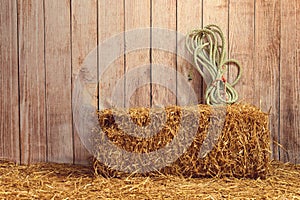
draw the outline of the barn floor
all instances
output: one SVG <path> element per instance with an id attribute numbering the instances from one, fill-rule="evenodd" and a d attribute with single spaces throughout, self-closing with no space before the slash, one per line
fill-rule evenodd
<path id="1" fill-rule="evenodd" d="M 247 198 L 264 199 L 300 199 L 300 165 L 283 164 L 278 162 L 272 162 L 272 171 L 268 178 L 264 180 L 256 180 L 227 178 L 217 179 L 219 178 L 186 179 L 172 176 L 142 177 L 112 178 L 105 178 L 98 176 L 94 176 L 91 168 L 79 166 L 60 164 L 38 164 L 27 166 L 21 166 L 10 162 L 0 161 L 0 199 L 99 199 L 103 198 L 118 199 L 198 199 L 243 199 Z"/>

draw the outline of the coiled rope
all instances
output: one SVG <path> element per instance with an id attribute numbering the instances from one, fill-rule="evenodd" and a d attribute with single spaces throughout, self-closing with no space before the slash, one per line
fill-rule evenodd
<path id="1" fill-rule="evenodd" d="M 231 59 L 226 59 L 225 41 L 224 36 L 220 28 L 216 25 L 209 25 L 202 28 L 204 29 L 194 30 L 187 35 L 186 40 L 186 46 L 189 52 L 193 55 L 194 59 L 195 66 L 197 70 L 201 75 L 204 79 L 207 85 L 205 95 L 206 103 L 210 105 L 225 104 L 232 104 L 238 100 L 238 95 L 236 91 L 233 87 L 240 79 L 242 70 L 240 65 L 237 60 Z M 232 83 L 228 83 L 228 82 L 224 76 L 224 74 L 229 66 L 236 66 L 238 71 L 235 79 Z"/>

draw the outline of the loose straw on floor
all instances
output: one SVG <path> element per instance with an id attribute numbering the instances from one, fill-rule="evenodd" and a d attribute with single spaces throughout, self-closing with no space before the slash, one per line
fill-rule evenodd
<path id="1" fill-rule="evenodd" d="M 221 179 L 217 178 L 190 178 L 186 179 L 176 176 L 135 177 L 113 178 L 105 178 L 93 175 L 91 167 L 76 166 L 72 165 L 47 163 L 37 164 L 26 166 L 22 166 L 9 162 L 0 161 L 0 199 L 109 199 L 186 199 L 300 199 L 300 191 L 299 187 L 300 177 L 300 165 L 285 164 L 277 162 L 272 162 L 271 173 L 267 179 L 263 180 L 224 178 Z"/>

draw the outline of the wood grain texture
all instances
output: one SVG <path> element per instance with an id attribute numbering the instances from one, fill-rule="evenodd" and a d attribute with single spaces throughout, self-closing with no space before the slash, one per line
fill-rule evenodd
<path id="1" fill-rule="evenodd" d="M 242 67 L 242 77 L 239 82 L 235 87 L 239 95 L 239 101 L 251 103 L 253 102 L 254 95 L 253 94 L 254 82 L 254 78 L 253 76 L 254 72 L 253 67 L 254 53 L 253 49 L 254 49 L 254 0 L 231 0 L 229 6 L 229 46 L 229 58 L 238 60 Z M 233 66 L 229 68 L 229 82 L 235 81 L 237 69 Z"/>
<path id="2" fill-rule="evenodd" d="M 19 66 L 20 98 L 20 108 L 21 156 L 21 163 L 46 162 L 46 128 L 45 95 L 45 77 L 44 54 L 44 23 L 43 0 L 30 0 L 28 1 L 18 1 L 19 33 Z"/>
<path id="3" fill-rule="evenodd" d="M 19 133 L 19 109 L 18 86 L 18 64 L 17 31 L 17 5 L 16 1 L 0 1 L 0 71 L 0 139 L 0 158 L 12 160 L 13 161 L 20 162 Z"/>
<path id="4" fill-rule="evenodd" d="M 203 0 L 203 26 L 209 25 L 210 24 L 214 24 L 218 25 L 221 29 L 224 35 L 225 41 L 225 45 L 227 46 L 226 50 L 227 54 L 226 55 L 228 59 L 228 53 L 229 47 L 228 43 L 229 39 L 228 40 L 229 34 L 228 36 L 229 26 L 229 21 L 228 17 L 229 13 L 229 0 Z M 229 78 L 228 75 L 228 69 L 226 74 L 225 72 L 225 77 Z M 204 82 L 204 94 L 206 89 L 206 84 Z"/>
<path id="5" fill-rule="evenodd" d="M 205 26 L 211 24 L 215 24 L 219 26 L 223 32 L 224 33 L 224 37 L 227 39 L 226 42 L 228 45 L 228 25 L 229 27 L 228 20 L 229 4 L 229 0 L 203 0 L 203 26 Z"/>
<path id="6" fill-rule="evenodd" d="M 153 28 L 151 33 L 152 35 L 152 46 L 154 43 L 156 47 L 161 46 L 167 49 L 173 50 L 172 52 L 156 49 L 152 49 L 151 56 L 152 54 L 151 76 L 152 74 L 152 106 L 157 107 L 161 107 L 171 105 L 176 105 L 176 54 L 173 53 L 176 52 L 176 0 L 156 0 L 152 2 L 152 26 Z M 158 31 L 155 30 L 159 28 L 170 30 L 168 40 L 163 41 Z M 169 67 L 168 73 L 168 77 L 162 74 L 162 67 Z M 174 88 L 172 93 L 172 87 Z"/>
<path id="7" fill-rule="evenodd" d="M 45 41 L 46 83 L 46 93 L 47 123 L 48 158 L 48 162 L 60 162 L 73 163 L 73 145 L 72 122 L 71 97 L 71 80 L 72 76 L 71 65 L 71 56 L 70 7 L 70 0 L 55 0 L 51 1 L 45 1 Z"/>
<path id="8" fill-rule="evenodd" d="M 125 46 L 124 41 L 124 2 L 120 3 L 120 1 L 98 0 L 98 28 L 99 54 L 98 65 L 99 79 L 99 100 L 100 98 L 99 107 L 101 109 L 111 107 L 111 105 L 115 103 L 111 100 L 113 95 L 117 95 L 114 98 L 118 99 L 119 103 L 118 106 L 124 106 L 124 85 L 125 81 L 121 79 L 124 78 L 124 50 Z M 111 60 L 111 64 L 108 66 L 104 66 L 104 60 L 107 60 L 107 58 L 101 56 L 107 51 L 113 55 L 117 51 L 121 52 L 122 55 L 117 56 Z M 110 39 L 119 42 L 114 48 L 117 49 L 108 49 L 106 41 Z M 122 91 L 113 94 L 114 89 L 117 87 L 118 82 Z"/>
<path id="9" fill-rule="evenodd" d="M 129 40 L 129 33 L 125 33 L 126 57 L 125 59 L 126 65 L 125 63 L 126 72 L 125 95 L 130 95 L 128 91 L 132 89 L 136 89 L 132 96 L 128 97 L 130 100 L 129 102 L 125 102 L 125 107 L 134 107 L 138 106 L 151 107 L 151 95 L 150 76 L 151 78 L 150 69 L 150 50 L 148 47 L 150 47 L 150 29 L 148 34 L 136 35 L 144 38 L 143 44 L 146 44 L 145 49 L 128 52 L 126 50 L 130 49 L 135 46 L 135 40 Z M 150 0 L 125 0 L 125 31 L 134 30 L 132 29 L 150 28 Z M 142 86 L 143 85 L 139 84 L 143 81 L 149 82 Z M 130 72 L 130 70 L 139 68 L 138 71 Z"/>
<path id="10" fill-rule="evenodd" d="M 178 48 L 185 49 L 185 40 L 180 38 L 184 38 L 191 30 L 196 29 L 202 28 L 202 0 L 191 0 L 187 4 L 185 0 L 177 0 L 177 28 L 178 34 L 177 44 Z M 187 58 L 182 58 L 181 56 L 177 56 L 177 69 L 178 73 L 177 77 L 182 75 L 183 79 L 177 78 L 177 95 L 180 99 L 183 95 L 187 95 L 185 91 L 182 91 L 178 85 L 184 84 L 180 81 L 186 81 L 190 87 L 194 90 L 198 98 L 198 103 L 204 103 L 203 88 L 203 80 L 199 72 L 195 69 L 193 65 L 187 61 Z M 190 77 L 193 80 L 189 80 L 189 75 Z"/>
<path id="11" fill-rule="evenodd" d="M 254 53 L 255 51 L 254 62 L 254 104 L 266 112 L 270 111 L 270 128 L 273 140 L 278 140 L 279 116 L 279 67 L 280 51 L 279 53 L 280 45 L 280 0 L 268 0 L 266 1 L 256 1 L 255 10 L 255 42 Z M 274 151 L 274 157 L 276 157 L 276 151 Z M 274 149 L 278 147 L 274 147 Z"/>
<path id="12" fill-rule="evenodd" d="M 73 74 L 72 83 L 75 83 L 76 76 L 81 68 L 85 58 L 89 53 L 97 47 L 97 0 L 84 1 L 80 0 L 72 0 L 71 2 L 72 14 L 71 12 L 72 20 L 71 19 L 72 27 L 72 76 Z M 91 156 L 83 145 L 77 131 L 74 127 L 74 164 L 87 164 L 89 159 Z M 97 66 L 97 54 L 93 58 L 89 57 L 89 59 L 93 59 L 93 63 Z"/>
<path id="13" fill-rule="evenodd" d="M 300 75 L 300 71 L 299 67 L 300 63 L 300 22 L 299 24 L 300 16 L 300 2 L 296 0 L 290 1 L 281 1 L 281 48 L 280 55 L 281 53 L 280 68 L 280 142 L 284 149 L 280 149 L 280 159 L 285 162 L 299 163 L 300 161 L 300 107 L 299 105 L 300 101 L 300 83 L 299 79 Z"/>

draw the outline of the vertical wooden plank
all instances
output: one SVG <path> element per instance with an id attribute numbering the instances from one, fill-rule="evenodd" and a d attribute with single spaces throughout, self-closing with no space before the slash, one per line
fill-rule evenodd
<path id="1" fill-rule="evenodd" d="M 85 58 L 97 45 L 97 0 L 86 1 L 78 0 L 71 0 L 72 6 L 72 39 L 72 75 L 73 83 L 75 80 L 76 76 L 81 68 L 83 62 Z M 91 156 L 81 142 L 78 134 L 75 128 L 74 131 L 74 162 L 77 164 L 87 164 L 90 156 Z M 94 57 L 89 59 L 94 59 L 93 63 L 97 63 L 97 54 Z"/>
<path id="2" fill-rule="evenodd" d="M 118 37 L 119 45 L 115 50 L 124 53 L 124 1 L 114 1 L 112 2 L 108 0 L 98 0 L 98 27 L 99 55 L 99 64 L 98 68 L 100 77 L 99 78 L 99 98 L 100 96 L 99 108 L 101 109 L 109 107 L 112 103 L 110 97 L 113 95 L 120 95 L 120 98 L 116 99 L 121 99 L 122 107 L 124 104 L 124 91 L 122 91 L 122 94 L 111 94 L 115 88 L 118 81 L 124 78 L 124 57 L 125 56 L 121 55 L 113 61 L 107 69 L 107 66 L 103 66 L 105 62 L 102 60 L 107 59 L 100 57 L 104 52 L 108 51 L 104 44 L 108 39 L 112 39 L 114 42 Z M 124 88 L 124 82 L 122 82 L 120 88 Z M 105 73 L 102 69 L 106 68 Z M 112 54 L 115 52 L 108 52 Z"/>
<path id="3" fill-rule="evenodd" d="M 18 1 L 19 25 L 19 70 L 20 78 L 20 109 L 21 157 L 21 162 L 26 164 L 36 162 L 46 162 L 46 131 L 45 108 L 45 77 L 44 54 L 44 23 L 43 0 L 31 0 L 29 1 Z"/>
<path id="4" fill-rule="evenodd" d="M 280 77 L 280 142 L 284 149 L 280 149 L 280 159 L 285 162 L 300 163 L 300 109 L 299 105 L 300 99 L 300 80 L 299 82 L 300 72 L 299 68 L 300 62 L 300 24 L 299 22 L 300 18 L 300 2 L 296 0 L 290 1 L 281 1 L 281 38 Z"/>
<path id="5" fill-rule="evenodd" d="M 227 55 L 226 55 L 228 58 L 228 37 L 229 25 L 228 21 L 229 9 L 229 0 L 203 0 L 203 26 L 209 25 L 210 24 L 214 24 L 218 25 L 221 29 L 224 35 L 226 46 L 227 44 Z M 206 84 L 204 84 L 204 94 L 206 89 Z M 227 77 L 228 73 L 224 75 Z"/>
<path id="6" fill-rule="evenodd" d="M 0 48 L 0 113 L 0 158 L 9 159 L 20 163 L 19 135 L 19 113 L 18 82 L 18 68 L 17 27 L 17 5 L 16 1 L 10 1 L 0 1 L 0 39 L 1 43 Z"/>
<path id="7" fill-rule="evenodd" d="M 70 32 L 70 0 L 54 0 L 52 1 L 45 1 L 45 45 L 46 79 L 46 97 L 47 119 L 47 130 L 48 152 L 48 161 L 53 162 L 60 162 L 73 163 L 73 149 L 72 126 L 71 95 L 71 55 Z"/>
<path id="8" fill-rule="evenodd" d="M 297 37 L 296 42 L 297 46 L 296 59 L 296 64 L 294 69 L 296 69 L 295 78 L 295 89 L 296 97 L 294 103 L 296 104 L 294 113 L 295 111 L 294 124 L 295 128 L 294 133 L 295 133 L 294 137 L 297 138 L 296 146 L 295 148 L 294 155 L 295 153 L 298 157 L 295 163 L 299 164 L 300 162 L 300 139 L 299 141 L 300 135 L 300 122 L 299 124 L 300 118 L 300 109 L 299 105 L 300 101 L 300 79 L 299 81 L 300 73 L 300 67 L 299 69 L 300 63 L 300 2 L 298 1 L 297 0 L 296 9 L 296 19 L 297 25 L 296 23 Z"/>
<path id="9" fill-rule="evenodd" d="M 270 128 L 273 140 L 277 140 L 278 136 L 279 102 L 279 61 L 280 55 L 279 51 L 280 47 L 280 0 L 268 0 L 266 1 L 256 1 L 255 10 L 255 39 L 254 76 L 254 103 L 262 109 L 263 111 L 268 112 L 271 107 L 270 120 Z M 276 152 L 274 148 L 274 156 L 276 156 Z"/>
<path id="10" fill-rule="evenodd" d="M 238 60 L 242 67 L 243 75 L 239 83 L 235 87 L 239 95 L 239 100 L 244 101 L 249 103 L 253 103 L 254 74 L 253 68 L 254 50 L 253 52 L 254 46 L 254 0 L 231 0 L 229 6 L 229 44 L 228 42 L 229 50 L 229 58 L 232 58 Z M 229 68 L 229 83 L 236 79 L 236 68 L 233 66 Z"/>
<path id="11" fill-rule="evenodd" d="M 177 26 L 178 36 L 177 42 L 178 48 L 182 48 L 185 49 L 185 40 L 179 40 L 180 36 L 185 36 L 194 29 L 202 28 L 202 0 L 190 0 L 188 4 L 185 0 L 177 0 Z M 198 102 L 203 103 L 204 101 L 202 88 L 203 80 L 201 76 L 197 70 L 184 58 L 177 56 L 177 67 L 178 75 L 182 76 L 188 81 L 190 86 L 195 92 L 198 97 Z M 187 94 L 180 90 L 180 87 L 177 87 L 177 96 L 179 97 Z M 180 79 L 177 79 L 177 85 L 182 84 Z M 191 80 L 188 79 L 191 78 Z"/>
<path id="12" fill-rule="evenodd" d="M 203 26 L 205 26 L 211 24 L 215 24 L 219 26 L 223 32 L 226 39 L 227 39 L 226 42 L 228 45 L 228 15 L 229 9 L 228 11 L 229 5 L 229 0 L 203 0 Z"/>
<path id="13" fill-rule="evenodd" d="M 139 81 L 142 80 L 149 82 L 149 83 L 144 86 L 138 88 L 135 92 L 130 98 L 130 102 L 125 102 L 125 107 L 134 106 L 139 106 L 150 107 L 151 103 L 150 93 L 151 93 L 150 89 L 150 52 L 149 48 L 144 50 L 137 50 L 126 54 L 126 60 L 125 58 L 126 66 L 126 72 L 130 71 L 136 67 L 140 67 L 145 65 L 149 65 L 146 67 L 144 67 L 139 71 L 134 74 L 135 80 L 130 81 L 126 78 L 125 89 L 125 95 L 127 95 L 130 88 L 135 88 L 139 85 Z M 141 28 L 150 28 L 150 0 L 125 0 L 125 31 Z M 126 46 L 134 46 L 134 41 L 129 41 L 126 32 L 125 35 L 125 40 Z M 150 30 L 148 34 L 144 35 L 145 41 L 150 47 Z"/>
<path id="14" fill-rule="evenodd" d="M 161 50 L 156 49 L 152 49 L 152 63 L 151 67 L 152 77 L 152 106 L 166 106 L 171 104 L 176 105 L 176 93 L 177 92 L 173 93 L 167 88 L 171 88 L 168 86 L 176 86 L 176 55 L 173 53 Z M 172 49 L 173 52 L 176 52 L 176 33 L 175 35 L 176 27 L 176 0 L 156 0 L 152 2 L 152 27 L 155 29 L 152 29 L 152 44 L 161 43 L 167 48 Z M 161 41 L 160 35 L 157 33 L 159 32 L 154 30 L 157 28 L 162 28 L 170 30 L 170 37 L 167 39 L 170 41 Z M 163 66 L 170 68 L 169 73 L 167 77 L 161 74 Z M 164 84 L 164 86 L 160 85 L 154 83 L 159 83 Z M 171 31 L 174 31 L 172 35 Z M 167 47 L 168 44 L 171 47 Z"/>
<path id="15" fill-rule="evenodd" d="M 296 70 L 295 77 L 295 89 L 296 97 L 294 103 L 296 104 L 295 107 L 295 115 L 294 122 L 295 128 L 294 132 L 295 134 L 295 138 L 297 138 L 297 142 L 296 144 L 297 146 L 295 151 L 293 152 L 298 156 L 297 161 L 295 161 L 298 165 L 300 162 L 300 156 L 299 158 L 300 152 L 300 140 L 299 142 L 300 134 L 300 122 L 299 124 L 300 118 L 300 109 L 299 105 L 300 101 L 300 79 L 299 81 L 300 73 L 300 67 L 299 69 L 300 63 L 300 2 L 298 1 L 297 0 L 296 9 L 296 19 L 297 25 L 296 23 L 297 37 L 296 42 L 297 46 L 296 59 L 296 65 L 294 66 Z"/>

